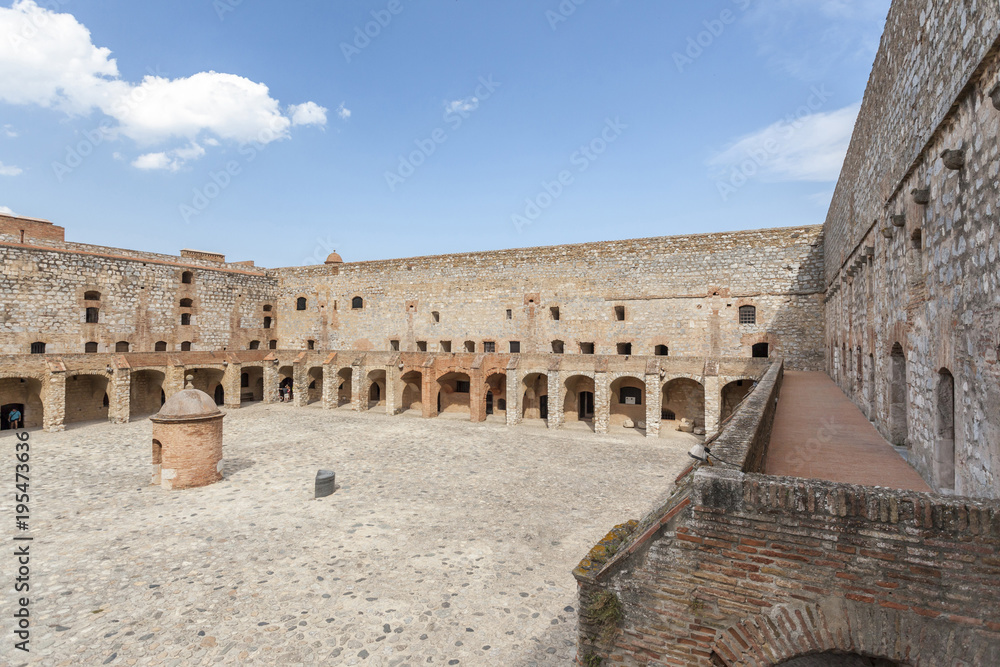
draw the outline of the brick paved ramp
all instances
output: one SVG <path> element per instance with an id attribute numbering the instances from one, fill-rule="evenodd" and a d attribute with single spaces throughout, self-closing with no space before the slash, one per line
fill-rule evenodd
<path id="1" fill-rule="evenodd" d="M 877 431 L 856 405 L 851 402 L 825 373 L 786 371 L 780 396 L 765 468 L 766 474 L 818 479 L 862 485 L 928 492 L 930 488 L 920 476 Z"/>

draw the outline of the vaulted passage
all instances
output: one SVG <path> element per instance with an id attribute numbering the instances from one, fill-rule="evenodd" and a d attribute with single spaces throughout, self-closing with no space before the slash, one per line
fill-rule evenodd
<path id="1" fill-rule="evenodd" d="M 592 423 L 595 413 L 595 384 L 593 379 L 587 376 L 577 375 L 569 377 L 565 382 L 565 397 L 563 407 L 565 422 L 583 421 Z"/>
<path id="2" fill-rule="evenodd" d="M 165 395 L 163 389 L 165 375 L 162 371 L 148 370 L 141 370 L 132 372 L 130 392 L 130 417 L 135 417 L 156 414 L 165 400 Z"/>
<path id="3" fill-rule="evenodd" d="M 403 411 L 413 410 L 418 412 L 422 410 L 422 386 L 423 376 L 420 371 L 410 371 L 401 376 L 400 383 L 402 386 L 400 408 Z"/>
<path id="4" fill-rule="evenodd" d="M 471 415 L 470 394 L 470 376 L 464 373 L 452 372 L 441 376 L 438 380 L 437 413 L 442 414 L 449 413 Z"/>
<path id="5" fill-rule="evenodd" d="M 32 378 L 5 378 L 0 380 L 0 430 L 8 430 L 11 426 L 9 419 L 10 412 L 16 408 L 22 415 L 22 422 L 17 427 L 32 428 L 41 427 L 43 423 L 43 406 L 41 398 L 41 391 L 42 385 L 40 381 Z"/>
<path id="6" fill-rule="evenodd" d="M 686 378 L 679 378 L 667 382 L 663 388 L 662 419 L 667 420 L 680 420 L 687 419 L 692 421 L 695 427 L 705 427 L 705 390 L 702 384 L 694 380 Z"/>
<path id="7" fill-rule="evenodd" d="M 533 373 L 526 376 L 522 381 L 522 419 L 527 420 L 540 419 L 545 421 L 548 417 L 548 375 L 539 373 Z"/>
<path id="8" fill-rule="evenodd" d="M 109 411 L 108 380 L 107 376 L 89 375 L 74 375 L 66 379 L 66 402 L 65 423 L 73 423 L 102 420 L 107 420 Z"/>

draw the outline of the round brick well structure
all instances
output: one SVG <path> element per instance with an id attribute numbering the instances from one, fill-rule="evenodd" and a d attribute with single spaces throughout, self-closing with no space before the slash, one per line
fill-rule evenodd
<path id="1" fill-rule="evenodd" d="M 189 388 L 175 394 L 164 403 L 159 413 L 149 418 L 153 422 L 152 441 L 152 484 L 161 485 L 167 489 L 182 489 L 208 485 L 221 479 L 222 461 L 223 424 L 224 414 L 209 395 L 199 390 Z"/>

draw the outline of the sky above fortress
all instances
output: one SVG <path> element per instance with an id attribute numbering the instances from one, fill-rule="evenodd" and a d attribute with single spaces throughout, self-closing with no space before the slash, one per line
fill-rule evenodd
<path id="1" fill-rule="evenodd" d="M 223 252 L 230 261 L 251 260 L 270 267 L 320 263 L 334 248 L 350 261 L 468 251 L 823 223 L 889 9 L 889 0 L 503 0 L 337 0 L 162 0 L 139 2 L 112 0 L 0 1 L 0 209 L 66 226 L 67 240 L 174 254 L 184 247 Z"/>

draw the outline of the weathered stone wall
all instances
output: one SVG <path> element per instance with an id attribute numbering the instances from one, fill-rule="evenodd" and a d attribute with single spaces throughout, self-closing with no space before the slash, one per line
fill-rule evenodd
<path id="1" fill-rule="evenodd" d="M 1000 191 L 1000 149 L 1000 97 L 995 91 L 1000 75 L 996 45 L 1000 30 L 1000 7 L 995 3 L 958 3 L 899 0 L 895 1 L 826 227 L 826 279 L 829 287 L 826 311 L 826 354 L 828 371 L 889 439 L 910 449 L 910 460 L 932 486 L 943 492 L 1000 499 L 1000 226 L 996 214 Z M 893 346 L 899 345 L 898 380 L 893 381 Z"/>
<path id="2" fill-rule="evenodd" d="M 390 350 L 397 340 L 400 351 L 448 351 L 440 344 L 445 340 L 453 352 L 484 352 L 484 343 L 494 343 L 496 352 L 508 352 L 514 340 L 524 353 L 551 353 L 557 340 L 566 354 L 581 354 L 581 343 L 592 343 L 597 354 L 617 354 L 619 343 L 631 343 L 632 355 L 654 355 L 656 346 L 668 346 L 670 356 L 750 356 L 754 343 L 770 343 L 772 356 L 784 356 L 790 368 L 819 369 L 824 364 L 818 347 L 822 339 L 822 232 L 817 226 L 660 238 L 275 270 L 280 282 L 279 347 L 304 349 L 310 340 L 325 349 Z M 755 305 L 757 319 L 754 325 L 739 324 L 739 306 Z M 355 296 L 363 299 L 363 308 L 352 308 Z M 306 310 L 296 310 L 299 298 L 306 298 Z M 618 321 L 615 307 L 624 308 L 624 320 Z"/>
<path id="3" fill-rule="evenodd" d="M 28 354 L 32 343 L 44 341 L 48 353 L 66 354 L 83 353 L 87 342 L 97 342 L 99 352 L 115 352 L 117 342 L 128 342 L 130 351 L 154 351 L 157 342 L 165 342 L 167 350 L 180 350 L 183 342 L 190 342 L 193 350 L 247 349 L 251 340 L 258 340 L 265 349 L 273 331 L 263 329 L 264 305 L 272 303 L 277 282 L 260 272 L 221 267 L 216 263 L 193 265 L 93 252 L 84 252 L 62 247 L 42 248 L 0 244 L 0 354 Z M 99 308 L 98 323 L 86 323 L 87 307 Z M 100 300 L 85 300 L 88 290 L 100 293 Z M 184 271 L 193 273 L 191 285 L 181 282 Z M 181 325 L 182 314 L 190 315 L 190 325 Z M 181 307 L 181 299 L 191 299 L 191 307 Z"/>

